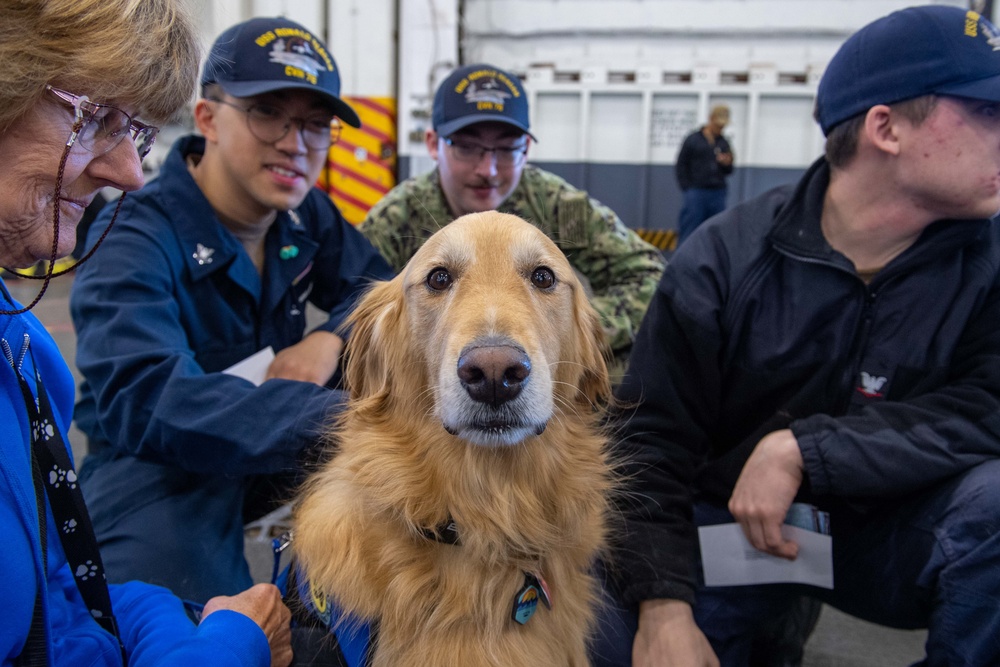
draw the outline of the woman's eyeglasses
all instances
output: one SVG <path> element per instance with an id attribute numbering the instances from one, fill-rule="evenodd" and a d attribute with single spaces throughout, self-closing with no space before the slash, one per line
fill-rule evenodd
<path id="1" fill-rule="evenodd" d="M 341 128 L 339 121 L 327 115 L 319 115 L 312 118 L 299 118 L 290 116 L 283 109 L 269 104 L 259 103 L 246 107 L 217 98 L 206 98 L 212 101 L 238 109 L 247 115 L 248 128 L 255 137 L 264 143 L 273 144 L 283 139 L 289 132 L 293 123 L 298 125 L 303 141 L 308 148 L 316 151 L 326 150 L 339 139 Z"/>
<path id="2" fill-rule="evenodd" d="M 47 85 L 46 89 L 73 107 L 75 115 L 74 131 L 66 143 L 68 147 L 77 142 L 96 155 L 103 155 L 115 148 L 126 136 L 130 136 L 136 148 L 140 161 L 148 155 L 154 143 L 159 128 L 136 120 L 123 111 L 113 106 L 92 102 L 85 96 L 81 96 Z M 75 126 L 82 121 L 81 126 Z"/>

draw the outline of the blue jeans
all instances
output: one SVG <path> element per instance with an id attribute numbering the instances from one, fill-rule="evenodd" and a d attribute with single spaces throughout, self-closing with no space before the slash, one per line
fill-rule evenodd
<path id="1" fill-rule="evenodd" d="M 784 612 L 800 594 L 813 596 L 849 614 L 878 624 L 905 629 L 929 628 L 925 660 L 918 664 L 928 667 L 988 666 L 1000 664 L 1000 461 L 992 460 L 931 488 L 882 506 L 871 513 L 859 514 L 848 508 L 832 509 L 834 587 L 833 591 L 800 585 L 769 585 L 730 587 L 698 587 L 694 613 L 698 625 L 707 636 L 724 667 L 746 666 L 752 637 L 763 621 Z M 611 605 L 605 608 L 595 650 L 595 667 L 630 665 L 631 642 L 637 625 L 636 610 Z M 726 509 L 699 502 L 695 508 L 695 522 L 702 526 L 733 520 Z"/>
<path id="2" fill-rule="evenodd" d="M 683 204 L 679 215 L 678 232 L 678 246 L 703 222 L 709 218 L 723 211 L 726 206 L 727 188 L 714 189 L 690 188 L 683 192 Z"/>

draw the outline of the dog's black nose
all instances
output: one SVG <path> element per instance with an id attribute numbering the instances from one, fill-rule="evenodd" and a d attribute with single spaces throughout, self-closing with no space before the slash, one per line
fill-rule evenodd
<path id="1" fill-rule="evenodd" d="M 465 348 L 459 358 L 457 373 L 462 384 L 472 399 L 478 402 L 497 407 L 515 398 L 520 392 L 531 371 L 531 365 L 527 354 L 519 348 L 511 345 L 483 345 Z"/>

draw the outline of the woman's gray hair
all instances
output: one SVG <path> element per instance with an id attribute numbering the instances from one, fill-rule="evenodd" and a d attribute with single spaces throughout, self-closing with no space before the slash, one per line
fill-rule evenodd
<path id="1" fill-rule="evenodd" d="M 127 107 L 130 112 L 152 122 L 166 122 L 193 96 L 200 57 L 199 38 L 182 0 L 0 0 L 0 133 L 31 110 L 45 94 L 46 83 L 89 97 L 93 100 Z"/>

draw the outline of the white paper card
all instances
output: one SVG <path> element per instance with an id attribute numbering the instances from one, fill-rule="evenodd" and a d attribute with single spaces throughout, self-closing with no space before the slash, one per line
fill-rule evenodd
<path id="1" fill-rule="evenodd" d="M 784 537 L 798 543 L 799 549 L 796 560 L 790 561 L 758 551 L 747 540 L 738 523 L 698 527 L 705 582 L 707 586 L 730 586 L 769 583 L 798 583 L 833 589 L 832 537 L 785 524 L 781 527 Z"/>
<path id="2" fill-rule="evenodd" d="M 247 380 L 258 386 L 263 383 L 267 371 L 271 363 L 275 357 L 272 346 L 269 346 L 226 369 L 221 372 L 237 376 Z"/>

